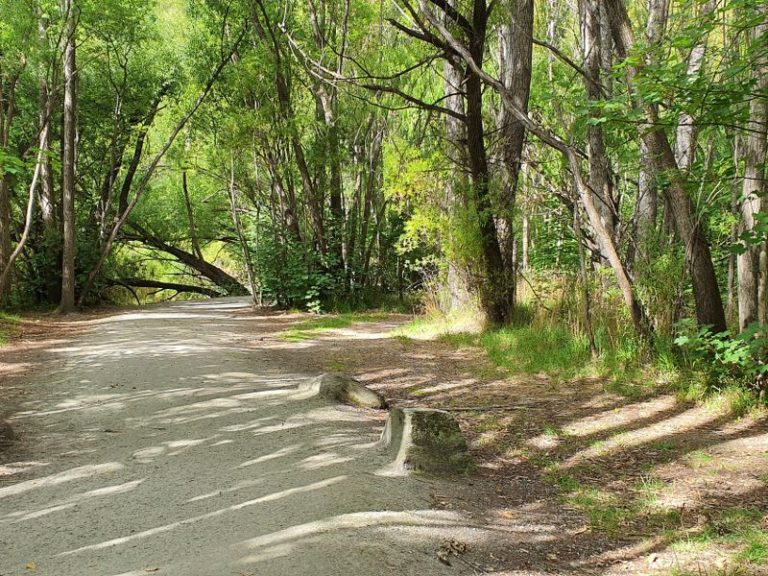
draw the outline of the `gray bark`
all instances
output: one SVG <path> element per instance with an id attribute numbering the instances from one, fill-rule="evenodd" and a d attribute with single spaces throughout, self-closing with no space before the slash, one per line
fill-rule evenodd
<path id="1" fill-rule="evenodd" d="M 686 176 L 678 169 L 672 148 L 663 129 L 659 128 L 658 109 L 647 102 L 636 101 L 635 105 L 645 118 L 644 124 L 638 127 L 640 136 L 647 148 L 656 173 L 666 173 L 670 185 L 664 188 L 665 197 L 674 216 L 675 225 L 685 249 L 686 263 L 692 280 L 698 324 L 712 327 L 715 332 L 725 331 L 726 327 L 724 309 L 708 241 L 686 190 Z M 617 51 L 620 57 L 626 58 L 634 46 L 634 37 L 630 21 L 623 0 L 605 0 Z M 627 83 L 633 91 L 635 77 L 644 65 L 632 62 L 627 67 Z"/>
<path id="2" fill-rule="evenodd" d="M 764 49 L 755 51 L 756 59 L 753 65 L 752 75 L 757 84 L 753 91 L 757 94 L 750 100 L 748 130 L 744 140 L 743 153 L 745 167 L 740 208 L 741 218 L 740 232 L 748 232 L 755 227 L 755 215 L 761 211 L 763 202 L 761 198 L 768 190 L 765 174 L 765 164 L 768 157 L 768 97 L 757 95 L 768 93 L 768 57 Z M 759 319 L 759 286 L 761 246 L 747 246 L 746 252 L 737 256 L 739 326 L 743 329 Z M 768 24 L 765 19 L 751 31 L 751 43 L 760 42 L 768 31 Z M 764 17 L 768 15 L 768 7 L 762 6 L 759 10 Z"/>
<path id="3" fill-rule="evenodd" d="M 76 167 L 77 127 L 76 107 L 77 103 L 76 32 L 78 12 L 73 0 L 63 0 L 62 8 L 65 18 L 65 44 L 63 61 L 64 81 L 64 118 L 62 150 L 62 212 L 63 232 L 62 289 L 59 312 L 68 313 L 75 309 L 75 287 L 76 283 L 75 272 L 76 245 L 75 184 Z"/>
<path id="4" fill-rule="evenodd" d="M 499 121 L 502 138 L 502 156 L 504 164 L 504 182 L 498 218 L 499 237 L 505 266 L 507 288 L 510 301 L 514 303 L 516 292 L 515 232 L 514 223 L 516 199 L 523 162 L 523 154 L 526 136 L 525 126 L 503 105 Z M 500 41 L 500 80 L 504 85 L 517 109 L 527 113 L 531 86 L 534 7 L 533 0 L 514 0 L 511 4 L 511 19 L 501 25 L 499 33 Z"/>
<path id="5" fill-rule="evenodd" d="M 679 117 L 676 138 L 675 155 L 678 167 L 682 170 L 689 171 L 694 162 L 695 154 L 696 140 L 698 133 L 698 128 L 695 124 L 694 118 L 687 112 L 682 112 Z M 705 33 L 701 40 L 692 49 L 688 60 L 687 75 L 689 79 L 693 79 L 699 75 L 703 65 L 707 47 L 708 35 Z M 700 17 L 708 17 L 716 8 L 716 0 L 710 0 L 702 6 Z"/>
<path id="6" fill-rule="evenodd" d="M 610 164 L 607 154 L 602 126 L 598 124 L 590 124 L 587 129 L 587 134 L 589 165 L 589 184 L 602 222 L 611 237 L 615 236 L 617 210 L 614 195 Z M 593 107 L 602 99 L 601 80 L 601 70 L 603 63 L 601 42 L 603 38 L 599 4 L 596 0 L 579 0 L 582 56 L 584 60 L 585 86 L 589 103 Z M 605 261 L 605 250 L 598 238 L 601 248 L 601 258 Z M 596 109 L 591 115 L 596 118 L 601 115 Z"/>

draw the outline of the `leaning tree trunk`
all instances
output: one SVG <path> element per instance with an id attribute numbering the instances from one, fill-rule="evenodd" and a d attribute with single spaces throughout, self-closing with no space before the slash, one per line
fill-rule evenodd
<path id="1" fill-rule="evenodd" d="M 666 134 L 660 125 L 657 108 L 646 102 L 636 102 L 637 109 L 644 114 L 644 122 L 639 127 L 640 136 L 648 150 L 656 174 L 665 173 L 670 183 L 664 189 L 665 197 L 673 214 L 676 228 L 685 249 L 686 264 L 692 280 L 697 320 L 700 325 L 710 326 L 716 332 L 726 331 L 725 313 L 708 241 L 686 190 L 686 175 L 678 169 L 674 153 Z M 629 18 L 623 0 L 605 0 L 617 52 L 621 58 L 626 58 L 634 47 L 634 37 Z M 627 82 L 631 88 L 634 84 L 634 79 L 644 66 L 637 58 L 627 62 Z"/>
<path id="2" fill-rule="evenodd" d="M 585 75 L 584 81 L 591 117 L 596 118 L 602 115 L 596 107 L 603 98 L 603 90 L 601 82 L 601 71 L 603 60 L 601 25 L 599 2 L 595 0 L 580 0 L 579 5 L 580 13 L 581 43 Z M 611 175 L 610 161 L 607 155 L 603 129 L 599 123 L 590 123 L 587 128 L 587 133 L 589 168 L 589 184 L 603 224 L 610 235 L 614 238 L 617 221 L 617 212 Z M 605 262 L 605 248 L 601 245 L 601 259 Z"/>

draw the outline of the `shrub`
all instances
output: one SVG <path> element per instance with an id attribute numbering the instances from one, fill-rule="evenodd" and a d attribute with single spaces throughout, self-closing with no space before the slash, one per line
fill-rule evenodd
<path id="1" fill-rule="evenodd" d="M 768 376 L 768 325 L 753 323 L 738 335 L 734 336 L 727 332 L 715 333 L 708 327 L 698 327 L 693 320 L 686 320 L 677 324 L 678 335 L 674 342 L 683 352 L 691 367 L 704 373 L 710 386 L 720 388 L 736 383 L 751 388 L 763 396 Z"/>

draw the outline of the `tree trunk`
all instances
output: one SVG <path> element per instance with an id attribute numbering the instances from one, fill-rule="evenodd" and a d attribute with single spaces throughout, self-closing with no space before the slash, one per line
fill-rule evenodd
<path id="1" fill-rule="evenodd" d="M 454 36 L 434 15 L 426 5 L 425 0 L 419 0 L 421 15 L 437 30 L 447 46 L 466 62 L 468 70 L 479 80 L 491 87 L 500 94 L 503 104 L 525 127 L 530 132 L 563 155 L 567 162 L 573 176 L 576 188 L 595 233 L 599 235 L 606 248 L 606 258 L 616 275 L 616 279 L 638 334 L 647 339 L 650 335 L 645 314 L 634 292 L 632 281 L 613 241 L 601 221 L 588 186 L 583 180 L 580 169 L 580 157 L 574 149 L 556 135 L 535 122 L 524 112 L 518 109 L 507 89 L 502 83 L 485 72 L 477 59 L 477 48 L 469 50 L 457 40 Z M 480 0 L 475 6 L 482 8 L 485 2 Z M 468 94 L 472 94 L 469 90 L 470 85 L 468 80 Z M 470 149 L 472 143 L 470 129 Z M 468 123 L 471 118 L 468 111 Z"/>
<path id="2" fill-rule="evenodd" d="M 185 167 L 182 171 L 182 192 L 187 214 L 189 228 L 190 240 L 193 253 L 199 258 L 203 260 L 203 256 L 198 237 L 197 228 L 195 223 L 194 212 L 189 194 L 188 179 L 188 172 Z"/>
<path id="3" fill-rule="evenodd" d="M 40 126 L 39 144 L 35 167 L 31 183 L 29 189 L 24 225 L 21 236 L 16 247 L 10 255 L 4 266 L 0 270 L 0 302 L 2 302 L 6 294 L 3 287 L 10 285 L 10 280 L 16 260 L 22 252 L 29 238 L 32 227 L 37 196 L 37 189 L 41 171 L 41 167 L 44 161 L 45 148 L 42 143 L 48 140 L 49 125 L 46 118 L 45 123 Z"/>
<path id="4" fill-rule="evenodd" d="M 2 272 L 3 280 L 0 284 L 0 305 L 4 303 L 5 295 L 10 291 L 11 281 L 11 274 L 4 273 L 9 266 L 11 251 L 12 251 L 11 236 L 11 214 L 10 191 L 9 178 L 4 175 L 0 177 L 0 272 Z"/>
<path id="5" fill-rule="evenodd" d="M 445 115 L 445 126 L 447 146 L 446 155 L 455 168 L 446 180 L 445 196 L 442 208 L 450 222 L 457 211 L 465 211 L 468 204 L 467 190 L 468 185 L 464 170 L 467 164 L 466 149 L 466 124 L 456 117 Z M 457 255 L 451 245 L 447 261 L 446 280 L 447 300 L 444 304 L 447 313 L 469 308 L 471 304 L 468 270 L 463 255 Z M 464 92 L 464 69 L 446 59 L 443 65 L 443 78 L 444 102 L 446 107 L 460 115 L 465 115 Z M 447 244 L 455 245 L 455 239 L 452 234 L 454 226 L 449 226 Z"/>
<path id="6" fill-rule="evenodd" d="M 62 260 L 61 245 L 61 234 L 58 207 L 54 189 L 53 172 L 50 155 L 50 146 L 51 138 L 50 129 L 41 133 L 40 148 L 43 152 L 40 168 L 39 197 L 43 230 L 43 248 L 46 264 L 43 271 L 45 282 L 45 295 L 49 303 L 59 303 L 61 296 L 61 280 L 57 263 Z M 40 75 L 39 88 L 39 126 L 53 125 L 54 101 L 47 76 L 47 71 L 43 65 Z M 41 21 L 40 37 L 45 41 L 45 25 Z"/>
<path id="7" fill-rule="evenodd" d="M 655 234 L 658 210 L 658 194 L 654 171 L 648 156 L 647 148 L 641 140 L 640 147 L 641 163 L 638 184 L 638 195 L 634 219 L 635 237 L 635 250 L 636 258 L 640 261 L 647 261 L 650 256 L 650 246 Z"/>
<path id="8" fill-rule="evenodd" d="M 234 277 L 215 265 L 199 258 L 194 254 L 170 244 L 138 225 L 133 224 L 129 227 L 137 232 L 134 234 L 126 234 L 126 239 L 139 241 L 148 246 L 174 256 L 178 261 L 199 273 L 224 290 L 230 295 L 244 295 L 248 293 L 244 286 Z"/>
<path id="9" fill-rule="evenodd" d="M 62 211 L 63 233 L 62 289 L 59 312 L 67 314 L 75 309 L 75 288 L 76 284 L 75 269 L 76 245 L 75 185 L 77 134 L 77 122 L 76 111 L 77 101 L 76 32 L 78 12 L 73 0 L 63 0 L 62 8 L 65 18 L 65 44 L 63 64 L 64 78 L 64 123 L 62 139 Z"/>
<path id="10" fill-rule="evenodd" d="M 500 117 L 500 132 L 502 136 L 502 155 L 504 163 L 504 179 L 498 218 L 500 243 L 504 262 L 506 299 L 510 315 L 515 304 L 516 290 L 515 233 L 514 223 L 516 199 L 523 162 L 523 153 L 526 136 L 526 130 L 522 123 L 502 105 Z M 534 9 L 533 0 L 513 0 L 511 7 L 511 21 L 502 23 L 499 33 L 501 54 L 500 61 L 500 80 L 508 91 L 517 108 L 527 113 L 531 86 Z"/>
<path id="11" fill-rule="evenodd" d="M 504 324 L 509 318 L 514 305 L 513 294 L 508 284 L 504 261 L 497 235 L 490 189 L 490 176 L 485 139 L 483 115 L 483 92 L 481 79 L 473 70 L 469 69 L 466 76 L 466 106 L 467 152 L 473 193 L 479 226 L 482 260 L 481 278 L 477 278 L 481 304 L 488 321 L 495 325 Z M 487 8 L 484 0 L 475 0 L 472 19 L 473 32 L 470 38 L 468 50 L 476 64 L 481 68 L 484 54 L 487 17 Z"/>
<path id="12" fill-rule="evenodd" d="M 698 127 L 694 124 L 694 119 L 688 112 L 682 112 L 679 117 L 676 134 L 675 155 L 679 170 L 690 171 L 695 158 L 696 141 L 698 134 Z M 687 74 L 688 80 L 694 80 L 701 72 L 707 47 L 708 34 L 704 31 L 704 36 L 692 49 L 688 61 Z M 708 18 L 716 8 L 716 0 L 708 0 L 702 7 L 699 18 Z"/>
<path id="13" fill-rule="evenodd" d="M 726 331 L 725 314 L 709 246 L 707 239 L 686 190 L 686 177 L 678 168 L 673 151 L 666 134 L 660 126 L 657 109 L 647 102 L 637 102 L 636 105 L 645 115 L 645 123 L 639 127 L 640 135 L 648 151 L 656 173 L 665 173 L 669 181 L 664 193 L 673 214 L 677 230 L 684 246 L 687 266 L 692 279 L 697 320 L 700 325 L 709 325 L 716 332 Z M 623 0 L 605 0 L 617 51 L 621 58 L 626 58 L 634 46 L 634 38 L 628 15 Z M 634 59 L 627 67 L 627 81 L 631 90 L 635 78 L 644 65 Z"/>
<path id="14" fill-rule="evenodd" d="M 764 41 L 768 28 L 766 20 L 768 9 L 763 5 L 759 10 L 763 17 L 763 21 L 751 31 L 751 43 L 758 48 L 755 52 L 756 58 L 752 70 L 752 77 L 756 83 L 754 90 L 755 94 L 750 101 L 747 133 L 744 139 L 743 155 L 745 162 L 740 210 L 741 214 L 741 222 L 740 229 L 741 233 L 751 231 L 756 224 L 755 215 L 762 210 L 762 198 L 768 190 L 765 174 L 766 160 L 768 156 L 768 95 L 768 55 L 756 43 Z M 759 291 L 760 259 L 761 245 L 748 245 L 745 251 L 737 256 L 739 327 L 743 330 L 751 323 L 759 320 Z"/>
<path id="15" fill-rule="evenodd" d="M 586 75 L 584 80 L 591 117 L 596 118 L 602 116 L 596 104 L 603 99 L 603 91 L 601 83 L 602 53 L 602 40 L 599 2 L 595 0 L 579 0 L 582 53 Z M 589 165 L 589 184 L 603 224 L 611 237 L 615 236 L 617 209 L 614 194 L 610 164 L 607 154 L 602 126 L 598 123 L 588 124 L 587 134 Z M 605 251 L 601 244 L 601 259 L 605 262 Z"/>
<path id="16" fill-rule="evenodd" d="M 9 150 L 11 129 L 16 112 L 16 89 L 19 79 L 20 72 L 14 74 L 9 78 L 3 78 L 2 67 L 0 66 L 0 150 Z M 0 272 L 5 271 L 8 266 L 12 251 L 12 224 L 10 174 L 4 173 L 0 175 Z M 11 285 L 11 273 L 6 273 L 4 282 L 0 287 L 0 294 L 7 294 Z M 4 304 L 2 298 L 0 298 L 0 305 Z M 0 64 L 2 64 L 2 59 L 0 55 Z"/>
<path id="17" fill-rule="evenodd" d="M 323 204 L 311 175 L 299 134 L 294 119 L 293 106 L 288 78 L 284 69 L 287 65 L 283 56 L 283 49 L 276 35 L 275 27 L 269 20 L 268 13 L 262 0 L 255 0 L 252 4 L 251 20 L 259 40 L 270 46 L 274 60 L 274 80 L 280 116 L 286 127 L 290 144 L 309 206 L 311 219 L 317 245 L 321 254 L 325 255 L 327 251 L 327 241 L 323 208 Z"/>
<path id="18" fill-rule="evenodd" d="M 234 159 L 232 159 L 230 169 L 229 196 L 232 220 L 237 234 L 248 279 L 250 292 L 254 306 L 261 306 L 262 302 L 260 289 L 256 277 L 246 236 L 244 232 L 239 213 L 238 193 L 235 181 Z M 202 256 L 202 254 L 197 255 Z"/>

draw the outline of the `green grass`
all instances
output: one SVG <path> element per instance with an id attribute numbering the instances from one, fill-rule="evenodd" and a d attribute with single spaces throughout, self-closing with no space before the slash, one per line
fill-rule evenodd
<path id="1" fill-rule="evenodd" d="M 593 488 L 578 490 L 566 499 L 570 504 L 580 510 L 587 516 L 590 526 L 593 530 L 613 534 L 617 533 L 632 513 L 629 509 L 621 505 L 616 496 Z"/>
<path id="2" fill-rule="evenodd" d="M 543 372 L 561 379 L 568 379 L 576 376 L 579 372 L 591 359 L 588 343 L 585 338 L 573 335 L 565 326 L 543 327 L 545 328 L 531 326 L 517 327 L 508 327 L 483 333 L 479 339 L 480 346 L 485 349 L 490 359 L 494 364 L 511 372 L 539 373 Z"/>
<path id="3" fill-rule="evenodd" d="M 620 346 L 612 347 L 603 342 L 597 341 L 602 354 L 593 359 L 587 338 L 583 335 L 576 334 L 564 323 L 533 322 L 517 323 L 498 329 L 482 330 L 476 316 L 464 311 L 450 315 L 418 318 L 394 332 L 393 336 L 399 339 L 434 339 L 457 348 L 476 347 L 483 350 L 494 367 L 508 374 L 546 374 L 557 380 L 564 381 L 587 376 L 606 376 L 610 378 L 609 386 L 616 392 L 629 397 L 640 396 L 647 393 L 647 385 L 639 383 L 645 350 L 632 338 L 623 339 Z"/>
<path id="4" fill-rule="evenodd" d="M 701 553 L 709 549 L 719 546 L 724 546 L 729 550 L 737 549 L 732 555 L 734 574 L 739 574 L 751 565 L 765 565 L 768 561 L 768 533 L 763 528 L 763 513 L 755 508 L 736 507 L 720 512 L 718 516 L 708 522 L 699 533 L 681 535 L 673 531 L 666 533 L 666 538 L 670 543 L 670 549 L 674 551 L 692 554 Z"/>
<path id="5" fill-rule="evenodd" d="M 331 330 L 348 327 L 356 323 L 380 321 L 386 319 L 388 314 L 384 312 L 368 312 L 366 313 L 348 313 L 328 315 L 320 315 L 300 322 L 280 334 L 280 336 L 283 340 L 291 342 L 297 342 L 314 339 L 318 334 Z"/>
<path id="6" fill-rule="evenodd" d="M 333 372 L 342 372 L 346 371 L 346 364 L 342 361 L 334 360 L 327 363 L 324 367 L 326 371 Z"/>
<path id="7" fill-rule="evenodd" d="M 577 479 L 568 474 L 560 473 L 555 472 L 545 476 L 546 479 L 556 485 L 563 494 L 572 493 L 581 490 L 581 486 Z"/>
<path id="8" fill-rule="evenodd" d="M 712 462 L 714 458 L 712 455 L 705 451 L 701 450 L 695 450 L 686 455 L 686 460 L 688 460 L 692 466 L 697 467 L 702 467 Z"/>
<path id="9" fill-rule="evenodd" d="M 16 324 L 20 323 L 21 320 L 19 316 L 0 312 L 0 346 L 4 345 L 7 339 L 8 328 L 12 328 Z"/>
<path id="10" fill-rule="evenodd" d="M 558 426 L 550 424 L 546 424 L 543 429 L 543 435 L 549 438 L 557 438 L 564 435 L 564 433 Z"/>
<path id="11" fill-rule="evenodd" d="M 762 530 L 754 529 L 744 533 L 745 548 L 737 554 L 736 559 L 753 564 L 765 564 L 768 559 L 768 533 Z"/>

